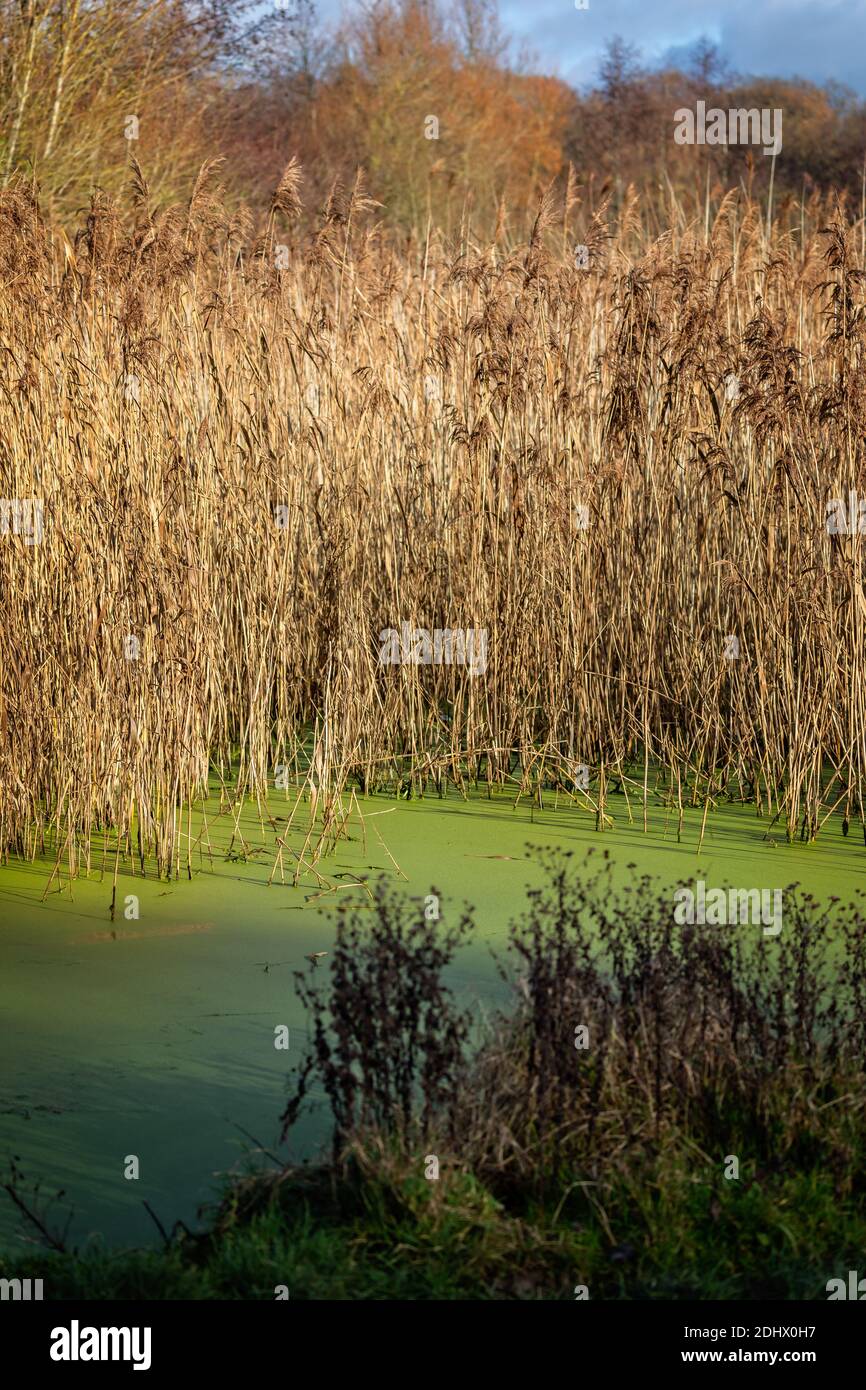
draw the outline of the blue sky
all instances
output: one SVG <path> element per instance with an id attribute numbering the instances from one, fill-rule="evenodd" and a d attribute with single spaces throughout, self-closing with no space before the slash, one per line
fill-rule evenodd
<path id="1" fill-rule="evenodd" d="M 538 57 L 541 70 L 554 72 L 579 87 L 593 80 L 605 41 L 617 33 L 641 49 L 646 63 L 651 66 L 704 35 L 714 40 L 733 69 L 744 74 L 805 77 L 821 84 L 832 79 L 844 83 L 866 98 L 866 0 L 589 0 L 589 11 L 577 11 L 573 0 L 500 0 L 500 11 L 505 29 L 526 42 Z M 319 0 L 318 9 L 322 18 L 337 16 L 342 8 L 339 0 Z"/>
<path id="2" fill-rule="evenodd" d="M 506 28 L 524 36 L 547 63 L 555 63 L 561 75 L 578 86 L 592 79 L 597 69 L 598 55 L 605 40 L 616 32 L 642 49 L 646 62 L 660 61 L 673 50 L 687 47 L 704 34 L 713 40 L 734 69 L 745 74 L 805 77 L 817 82 L 841 81 L 866 97 L 866 0 L 589 0 L 590 10 L 575 12 L 573 0 L 502 0 L 500 11 Z"/>

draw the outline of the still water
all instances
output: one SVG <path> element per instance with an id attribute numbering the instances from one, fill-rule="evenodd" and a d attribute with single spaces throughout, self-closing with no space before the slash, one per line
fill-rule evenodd
<path id="1" fill-rule="evenodd" d="M 702 878 L 708 884 L 779 890 L 797 881 L 819 898 L 850 897 L 865 884 L 866 850 L 856 829 L 844 840 L 838 823 L 827 826 L 817 845 L 787 844 L 748 808 L 732 805 L 712 812 L 698 853 L 702 811 L 688 811 L 680 844 L 663 808 L 654 806 L 646 835 L 611 798 L 615 826 L 599 836 L 592 818 L 572 807 L 514 808 L 511 798 L 464 800 L 454 797 L 406 802 L 376 796 L 363 800 L 367 844 L 353 816 L 349 839 L 317 867 L 335 889 L 324 894 L 309 874 L 296 886 L 267 883 L 274 857 L 274 831 L 249 805 L 240 820 L 244 838 L 255 854 L 244 863 L 227 857 L 234 817 L 211 823 L 212 858 L 193 856 L 193 881 L 121 874 L 115 923 L 110 922 L 111 882 L 96 871 L 42 900 L 52 867 L 48 861 L 0 867 L 0 1166 L 15 1154 L 25 1177 L 66 1193 L 57 1210 L 74 1212 L 71 1234 L 79 1242 L 94 1233 L 110 1245 L 150 1243 L 158 1237 L 142 1201 L 146 1199 L 167 1228 L 179 1217 L 193 1225 L 198 1206 L 216 1195 L 220 1178 L 257 1146 L 275 1146 L 290 1063 L 304 1047 L 306 1019 L 294 989 L 293 974 L 313 951 L 327 951 L 334 938 L 337 903 L 370 901 L 352 879 L 387 875 L 419 902 L 435 887 L 445 917 L 472 903 L 478 930 L 451 970 L 451 985 L 481 1014 L 506 998 L 489 949 L 504 943 L 509 919 L 522 908 L 525 890 L 544 878 L 526 845 L 570 849 L 580 861 L 591 846 L 610 850 L 618 881 L 647 871 L 668 887 Z M 322 1108 L 297 1127 L 290 1157 L 314 1156 L 327 1130 Z M 20 1242 L 21 1220 L 5 1194 L 0 1194 L 0 1246 L 10 1250 Z M 290 1052 L 274 1049 L 275 1027 L 289 1027 Z M 124 1179 L 124 1162 L 129 1155 L 139 1156 L 140 1179 Z M 124 918 L 124 899 L 134 893 L 139 899 L 139 919 Z"/>

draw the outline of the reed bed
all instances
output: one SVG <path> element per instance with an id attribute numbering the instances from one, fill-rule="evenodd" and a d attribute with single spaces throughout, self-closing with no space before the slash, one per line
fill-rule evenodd
<path id="1" fill-rule="evenodd" d="M 542 802 L 552 789 L 603 828 L 612 785 L 639 820 L 660 786 L 674 811 L 741 797 L 792 835 L 814 838 L 831 816 L 863 823 L 866 762 L 862 538 L 827 530 L 827 501 L 866 492 L 863 229 L 837 201 L 786 209 L 768 230 L 762 208 L 731 192 L 705 227 L 687 225 L 676 204 L 661 239 L 644 232 L 636 197 L 617 215 L 585 215 L 578 188 L 547 192 L 522 240 L 503 213 L 493 241 L 477 240 L 468 214 L 456 243 L 436 232 L 397 246 L 382 228 L 360 177 L 308 219 L 299 168 L 289 165 L 265 221 L 224 207 L 214 165 L 205 166 L 186 206 L 155 210 L 137 164 L 124 208 L 97 192 L 79 230 L 44 224 L 33 188 L 17 182 L 0 196 L 0 497 L 42 502 L 43 535 L 0 534 L 0 851 L 32 857 L 51 848 L 73 874 L 89 864 L 94 833 L 117 858 L 155 856 L 161 872 L 178 873 L 192 838 L 192 810 L 217 795 L 224 810 L 246 796 L 302 798 L 319 846 L 339 831 L 351 794 L 505 788 Z M 487 664 L 379 664 L 382 632 L 410 628 L 485 630 Z"/>

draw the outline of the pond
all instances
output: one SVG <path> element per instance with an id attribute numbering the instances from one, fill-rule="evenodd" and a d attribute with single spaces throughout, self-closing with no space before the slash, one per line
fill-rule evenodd
<path id="1" fill-rule="evenodd" d="M 506 796 L 462 798 L 407 800 L 373 796 L 362 801 L 367 843 L 355 814 L 335 853 L 318 863 L 325 890 L 307 873 L 297 887 L 268 881 L 274 858 L 274 831 L 250 803 L 239 820 L 249 854 L 245 861 L 227 857 L 235 816 L 210 821 L 211 856 L 194 852 L 192 882 L 120 873 L 116 919 L 110 922 L 111 874 L 93 871 L 58 892 L 49 860 L 0 867 L 0 1044 L 4 1061 L 0 1094 L 0 1163 L 15 1155 L 25 1178 L 66 1194 L 60 1207 L 74 1211 L 71 1233 L 78 1240 L 96 1232 L 110 1245 L 151 1243 L 158 1236 L 143 1199 L 169 1228 L 177 1217 L 193 1224 L 197 1207 L 215 1195 L 219 1177 L 257 1146 L 275 1145 L 290 1063 L 304 1046 L 306 1018 L 294 991 L 293 974 L 313 951 L 327 951 L 333 940 L 338 903 L 370 901 L 356 879 L 386 874 L 419 902 L 435 887 L 446 917 L 468 901 L 474 905 L 478 931 L 450 972 L 454 988 L 482 1012 L 505 998 L 489 948 L 504 942 L 509 920 L 523 906 L 525 889 L 544 877 L 525 846 L 563 847 L 581 859 L 590 847 L 610 849 L 617 881 L 648 871 L 667 886 L 696 881 L 772 890 L 798 882 L 819 898 L 850 897 L 863 885 L 866 851 L 857 827 L 846 840 L 834 820 L 815 845 L 789 844 L 750 808 L 731 804 L 712 812 L 698 853 L 702 809 L 688 810 L 679 844 L 675 818 L 654 805 L 645 835 L 642 822 L 629 825 L 622 797 L 608 803 L 616 824 L 599 836 L 592 817 L 572 806 L 532 807 Z M 291 1157 L 314 1157 L 327 1129 L 321 1109 L 296 1129 Z M 0 1246 L 16 1247 L 22 1221 L 5 1194 L 0 1195 Z M 289 1053 L 273 1046 L 278 1026 L 289 1028 Z M 139 1158 L 139 1180 L 123 1177 L 128 1155 Z M 771 947 L 785 949 L 783 932 Z"/>

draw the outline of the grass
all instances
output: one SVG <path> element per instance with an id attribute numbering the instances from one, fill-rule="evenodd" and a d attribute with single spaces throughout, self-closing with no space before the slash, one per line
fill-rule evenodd
<path id="1" fill-rule="evenodd" d="M 738 1183 L 721 1181 L 717 1172 L 698 1172 L 688 1156 L 672 1164 L 667 1156 L 634 1182 L 617 1180 L 605 1191 L 603 1220 L 594 1204 L 577 1196 L 558 1212 L 539 1206 L 513 1212 L 470 1174 L 446 1171 L 436 1185 L 424 1179 L 421 1159 L 341 1187 L 339 1202 L 330 1196 L 332 1174 L 321 1173 L 321 1193 L 311 1198 L 309 1176 L 294 1186 L 290 1177 L 256 1214 L 222 1225 L 203 1239 L 185 1240 L 167 1250 L 109 1251 L 97 1244 L 77 1254 L 40 1253 L 0 1260 L 0 1277 L 43 1278 L 48 1299 L 274 1299 L 278 1286 L 286 1285 L 291 1299 L 335 1300 L 514 1299 L 570 1300 L 577 1285 L 587 1285 L 590 1299 L 823 1299 L 827 1281 L 861 1265 L 866 1233 L 862 1196 L 839 1201 L 830 1174 L 775 1171 L 757 1179 L 746 1171 Z"/>

